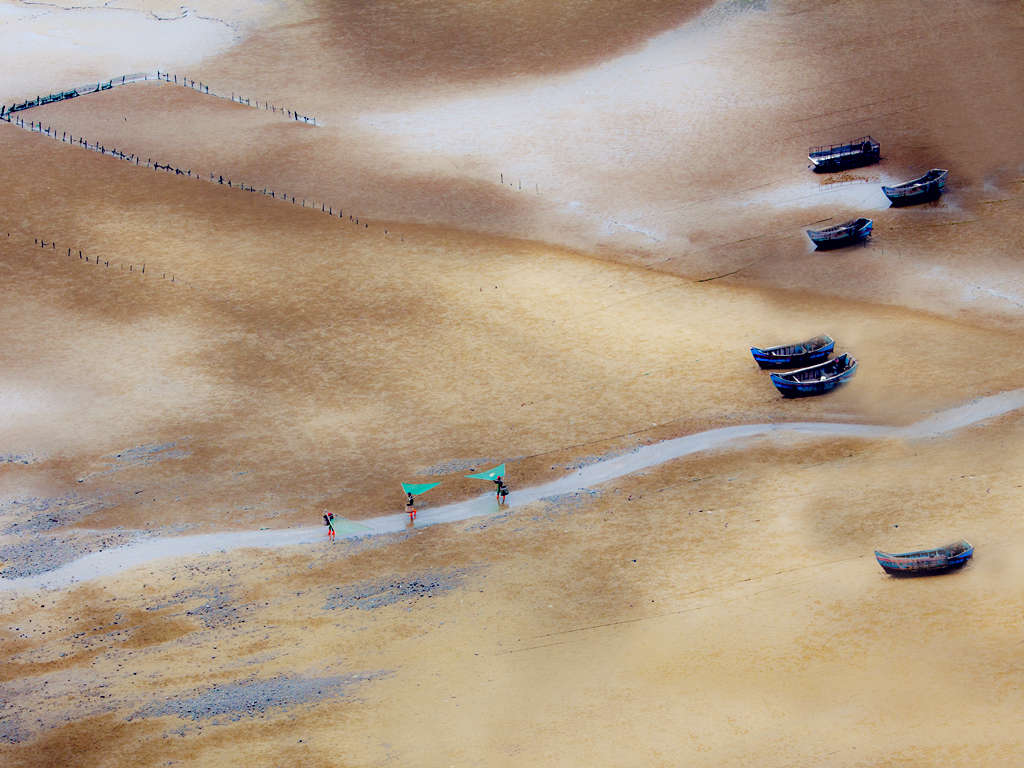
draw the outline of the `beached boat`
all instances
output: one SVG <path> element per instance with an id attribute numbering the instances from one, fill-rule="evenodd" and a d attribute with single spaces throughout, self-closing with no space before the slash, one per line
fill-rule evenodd
<path id="1" fill-rule="evenodd" d="M 815 172 L 828 172 L 870 164 L 880 161 L 880 144 L 869 135 L 840 144 L 824 145 L 810 148 L 808 156 Z"/>
<path id="2" fill-rule="evenodd" d="M 858 362 L 847 353 L 830 360 L 786 373 L 771 374 L 772 382 L 784 397 L 791 398 L 822 394 L 831 390 L 853 377 Z"/>
<path id="3" fill-rule="evenodd" d="M 818 249 L 826 250 L 840 247 L 865 240 L 870 236 L 873 226 L 873 220 L 861 217 L 821 230 L 807 230 L 807 234 Z"/>
<path id="4" fill-rule="evenodd" d="M 962 567 L 973 556 L 973 547 L 965 539 L 955 543 L 934 549 L 915 551 L 898 554 L 890 554 L 875 550 L 876 560 L 889 575 L 901 576 L 925 575 L 944 572 Z"/>
<path id="5" fill-rule="evenodd" d="M 948 170 L 942 169 L 931 169 L 924 175 L 916 179 L 894 186 L 882 186 L 882 191 L 894 206 L 910 205 L 935 199 L 940 196 L 944 189 L 948 174 Z"/>
<path id="6" fill-rule="evenodd" d="M 834 349 L 835 343 L 833 339 L 825 334 L 802 342 L 765 348 L 750 347 L 750 351 L 760 368 L 791 368 L 803 366 L 822 361 L 827 359 Z"/>

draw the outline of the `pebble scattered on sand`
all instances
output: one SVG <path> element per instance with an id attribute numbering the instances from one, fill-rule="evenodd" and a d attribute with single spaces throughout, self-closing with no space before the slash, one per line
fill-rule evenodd
<path id="1" fill-rule="evenodd" d="M 452 459 L 437 463 L 428 468 L 421 470 L 421 473 L 428 476 L 452 474 L 458 472 L 465 472 L 474 471 L 483 466 L 490 466 L 499 462 L 486 458 L 477 458 L 475 459 Z"/>
<path id="2" fill-rule="evenodd" d="M 370 610 L 418 598 L 427 597 L 454 589 L 462 584 L 467 574 L 466 570 L 456 570 L 448 572 L 430 572 L 419 576 L 382 582 L 364 582 L 337 588 L 328 596 L 324 606 L 325 610 L 357 608 L 364 610 Z"/>
<path id="3" fill-rule="evenodd" d="M 232 626 L 246 621 L 241 615 L 253 612 L 257 606 L 253 603 L 239 603 L 230 588 L 222 588 L 214 586 L 205 586 L 176 593 L 168 600 L 160 604 L 147 607 L 148 611 L 159 611 L 174 606 L 198 600 L 204 600 L 201 604 L 186 610 L 184 615 L 198 618 L 208 630 L 225 626 Z"/>
<path id="4" fill-rule="evenodd" d="M 195 721 L 221 717 L 227 722 L 263 715 L 270 709 L 281 709 L 297 704 L 302 704 L 343 696 L 350 687 L 381 677 L 388 673 L 380 671 L 371 673 L 360 673 L 344 676 L 315 677 L 279 676 L 263 680 L 251 679 L 233 683 L 213 686 L 186 698 L 175 698 L 143 707 L 128 719 L 174 716 Z"/>
<path id="5" fill-rule="evenodd" d="M 587 488 L 562 494 L 544 497 L 541 500 L 547 505 L 546 510 L 549 514 L 553 512 L 570 511 L 590 503 L 592 500 L 601 495 L 601 491 Z"/>
<path id="6" fill-rule="evenodd" d="M 27 465 L 35 463 L 38 459 L 32 455 L 28 454 L 19 454 L 10 453 L 6 454 L 0 454 L 0 464 L 16 464 Z"/>
<path id="7" fill-rule="evenodd" d="M 78 481 L 83 482 L 91 478 L 109 475 L 131 467 L 146 466 L 170 459 L 183 459 L 192 455 L 190 450 L 177 447 L 179 443 L 190 439 L 186 437 L 180 441 L 163 443 L 145 444 L 126 449 L 114 454 L 110 454 L 103 457 L 107 468 L 81 476 Z"/>
<path id="8" fill-rule="evenodd" d="M 147 532 L 132 530 L 114 531 L 70 531 L 59 534 L 33 533 L 19 537 L 15 542 L 0 546 L 0 561 L 4 564 L 0 580 L 24 578 L 48 572 L 93 552 L 135 543 L 143 539 L 158 535 L 159 532 Z"/>
<path id="9" fill-rule="evenodd" d="M 11 499 L 0 505 L 0 517 L 6 524 L 0 531 L 8 535 L 19 535 L 29 533 L 39 533 L 70 524 L 111 505 L 111 501 L 102 496 L 94 497 L 84 497 L 74 493 L 70 493 L 57 497 L 23 497 Z"/>

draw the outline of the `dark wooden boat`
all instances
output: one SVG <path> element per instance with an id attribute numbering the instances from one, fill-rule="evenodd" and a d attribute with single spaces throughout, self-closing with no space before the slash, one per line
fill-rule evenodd
<path id="1" fill-rule="evenodd" d="M 840 144 L 824 145 L 810 148 L 808 156 L 815 172 L 829 172 L 871 164 L 880 161 L 880 144 L 869 135 Z"/>
<path id="2" fill-rule="evenodd" d="M 942 169 L 931 169 L 924 175 L 916 179 L 894 186 L 883 186 L 882 191 L 894 206 L 911 205 L 938 198 L 943 192 L 948 175 L 948 170 Z"/>
<path id="3" fill-rule="evenodd" d="M 807 234 L 818 249 L 824 250 L 836 248 L 865 240 L 872 234 L 873 220 L 861 217 L 821 230 L 807 230 Z"/>
<path id="4" fill-rule="evenodd" d="M 749 348 L 754 359 L 762 369 L 771 368 L 790 368 L 803 366 L 822 361 L 827 359 L 834 349 L 835 343 L 833 339 L 825 334 L 805 341 L 793 344 L 776 346 L 763 349 L 755 347 Z"/>
<path id="5" fill-rule="evenodd" d="M 786 373 L 771 373 L 772 382 L 784 397 L 791 398 L 823 394 L 837 387 L 852 377 L 856 371 L 857 361 L 847 353 L 830 360 Z"/>
<path id="6" fill-rule="evenodd" d="M 908 576 L 925 575 L 944 572 L 962 567 L 973 556 L 973 547 L 964 539 L 952 544 L 934 549 L 909 552 L 898 554 L 891 554 L 875 551 L 876 560 L 888 574 L 896 576 Z"/>

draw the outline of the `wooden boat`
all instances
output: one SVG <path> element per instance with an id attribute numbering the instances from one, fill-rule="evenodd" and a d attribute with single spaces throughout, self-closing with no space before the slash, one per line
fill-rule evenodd
<path id="1" fill-rule="evenodd" d="M 840 144 L 823 145 L 809 148 L 808 157 L 815 172 L 829 172 L 871 164 L 880 161 L 880 144 L 868 135 Z"/>
<path id="2" fill-rule="evenodd" d="M 894 206 L 910 205 L 935 199 L 940 196 L 944 189 L 948 174 L 948 170 L 942 169 L 931 169 L 924 175 L 918 178 L 892 187 L 883 186 L 882 191 Z"/>
<path id="3" fill-rule="evenodd" d="M 776 346 L 763 349 L 755 347 L 750 348 L 753 357 L 761 368 L 790 368 L 802 366 L 826 360 L 833 351 L 835 344 L 834 340 L 825 334 L 805 341 L 793 344 Z"/>
<path id="4" fill-rule="evenodd" d="M 808 235 L 817 248 L 823 250 L 836 248 L 865 240 L 870 236 L 873 226 L 873 220 L 861 217 L 821 230 L 807 230 Z"/>
<path id="5" fill-rule="evenodd" d="M 876 560 L 888 574 L 896 576 L 905 576 L 924 575 L 944 572 L 962 567 L 973 556 L 973 547 L 964 539 L 952 544 L 934 549 L 909 552 L 898 554 L 891 554 L 875 551 Z"/>
<path id="6" fill-rule="evenodd" d="M 853 377 L 858 362 L 847 353 L 830 360 L 786 373 L 771 373 L 772 382 L 784 397 L 791 398 L 822 394 L 831 390 Z"/>

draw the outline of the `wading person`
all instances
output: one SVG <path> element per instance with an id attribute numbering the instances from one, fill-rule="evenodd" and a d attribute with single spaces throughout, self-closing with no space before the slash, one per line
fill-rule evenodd
<path id="1" fill-rule="evenodd" d="M 328 537 L 331 542 L 335 542 L 335 530 L 333 524 L 334 514 L 325 510 L 323 517 L 327 530 Z"/>
<path id="2" fill-rule="evenodd" d="M 405 511 L 409 516 L 410 526 L 414 523 L 417 517 L 416 502 L 416 497 L 419 496 L 440 484 L 437 481 L 432 483 L 401 483 L 402 489 L 406 496 L 405 501 Z"/>
<path id="3" fill-rule="evenodd" d="M 500 504 L 504 504 L 507 498 L 509 490 L 507 485 L 504 481 L 502 476 L 498 476 L 493 482 L 496 484 L 496 501 Z"/>

